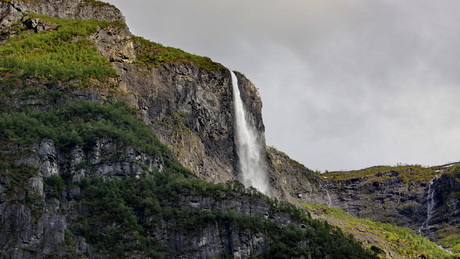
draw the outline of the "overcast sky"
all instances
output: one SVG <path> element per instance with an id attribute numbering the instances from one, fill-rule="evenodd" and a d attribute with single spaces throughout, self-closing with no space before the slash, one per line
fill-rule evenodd
<path id="1" fill-rule="evenodd" d="M 122 10 L 133 33 L 159 43 L 180 48 L 188 52 L 209 57 L 230 68 L 242 72 L 258 87 L 262 97 L 267 144 L 274 146 L 311 169 L 326 170 L 351 170 L 377 165 L 418 164 L 430 166 L 460 161 L 460 0 L 450 0 L 236 0 L 106 0 Z"/>

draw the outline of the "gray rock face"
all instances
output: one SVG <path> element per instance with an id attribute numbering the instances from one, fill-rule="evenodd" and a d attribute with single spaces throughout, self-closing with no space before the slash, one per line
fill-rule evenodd
<path id="1" fill-rule="evenodd" d="M 448 231 L 455 231 L 460 227 L 459 220 L 459 198 L 460 182 L 458 178 L 451 173 L 447 167 L 441 167 L 429 182 L 404 180 L 401 172 L 394 170 L 379 172 L 365 176 L 347 180 L 338 180 L 316 177 L 312 172 L 300 165 L 293 168 L 293 161 L 283 157 L 269 148 L 269 160 L 277 173 L 281 167 L 283 172 L 278 180 L 285 181 L 277 186 L 281 196 L 294 203 L 299 200 L 315 204 L 319 204 L 342 209 L 354 216 L 367 218 L 413 229 L 414 231 L 435 241 L 439 241 Z"/>
<path id="2" fill-rule="evenodd" d="M 104 29 L 100 28 L 97 33 L 96 33 L 89 38 L 94 41 L 97 48 L 101 55 L 107 58 L 111 62 L 123 62 L 132 63 L 136 58 L 134 50 L 133 42 L 131 38 L 131 34 L 127 27 L 120 27 L 112 25 Z"/>
<path id="3" fill-rule="evenodd" d="M 47 255 L 53 255 L 61 257 L 69 255 L 64 245 L 66 229 L 68 228 L 68 214 L 72 214 L 65 199 L 56 199 L 64 194 L 57 194 L 49 187 L 45 187 L 44 181 L 52 175 L 60 175 L 65 181 L 76 182 L 82 177 L 98 175 L 106 179 L 128 177 L 135 177 L 143 173 L 151 173 L 155 170 L 162 170 L 164 164 L 161 157 L 153 157 L 136 148 L 122 145 L 116 141 L 109 139 L 102 139 L 96 142 L 92 148 L 84 151 L 78 147 L 74 147 L 69 150 L 57 150 L 52 140 L 42 139 L 39 143 L 30 148 L 18 161 L 30 168 L 37 168 L 31 173 L 30 178 L 22 180 L 14 180 L 15 176 L 10 174 L 13 172 L 1 172 L 0 189 L 0 247 L 0 258 L 42 258 Z M 77 249 L 76 253 L 88 253 L 89 246 L 82 241 L 77 246 L 82 250 Z M 78 194 L 78 190 L 71 189 L 67 196 L 71 197 Z"/>
<path id="4" fill-rule="evenodd" d="M 86 214 L 88 209 L 86 205 L 75 200 L 80 193 L 80 187 L 70 183 L 79 181 L 81 177 L 97 175 L 107 180 L 118 178 L 135 177 L 142 173 L 148 174 L 165 166 L 161 158 L 150 156 L 133 147 L 123 145 L 111 139 L 104 138 L 95 142 L 92 147 L 83 149 L 76 147 L 57 149 L 52 140 L 43 139 L 18 159 L 33 169 L 29 178 L 12 186 L 3 183 L 4 180 L 10 180 L 14 177 L 8 172 L 2 172 L 0 182 L 3 190 L 0 195 L 0 258 L 84 257 L 98 258 L 92 255 L 92 250 L 83 238 L 75 235 L 69 230 L 75 227 L 78 217 Z M 248 258 L 252 255 L 266 251 L 270 239 L 262 233 L 227 222 L 222 221 L 209 224 L 203 223 L 203 227 L 192 232 L 183 230 L 168 231 L 167 227 L 160 226 L 154 231 L 153 240 L 181 258 L 211 258 L 231 254 L 236 258 Z M 199 195 L 181 195 L 177 201 L 181 208 L 198 209 L 228 213 L 232 211 L 237 214 L 252 216 L 261 215 L 279 225 L 299 224 L 286 212 L 273 209 L 263 198 L 244 194 L 222 192 L 220 195 L 203 196 Z M 52 175 L 60 175 L 67 184 L 67 188 L 60 190 L 45 183 Z"/>
<path id="5" fill-rule="evenodd" d="M 269 238 L 262 233 L 256 232 L 249 229 L 243 229 L 229 222 L 222 222 L 215 224 L 209 224 L 195 233 L 189 234 L 180 231 L 175 233 L 165 232 L 155 237 L 160 240 L 175 240 L 175 241 L 163 244 L 173 251 L 177 251 L 181 254 L 180 258 L 212 258 L 231 255 L 235 258 L 249 258 L 262 252 L 267 248 Z M 299 224 L 290 218 L 289 214 L 272 210 L 268 204 L 260 198 L 243 195 L 236 195 L 229 193 L 220 197 L 186 196 L 181 197 L 181 202 L 182 206 L 210 210 L 218 210 L 224 213 L 232 211 L 240 215 L 245 215 L 254 216 L 260 213 L 272 221 L 285 225 L 292 223 Z"/>
<path id="6" fill-rule="evenodd" d="M 446 232 L 456 233 L 459 227 L 460 203 L 459 195 L 460 191 L 460 179 L 450 172 L 451 165 L 438 167 L 441 169 L 433 169 L 434 175 L 430 182 L 419 181 L 406 182 L 401 172 L 393 170 L 379 172 L 362 177 L 346 180 L 340 180 L 328 179 L 318 175 L 297 162 L 292 160 L 285 154 L 271 147 L 267 147 L 270 174 L 276 196 L 297 205 L 300 201 L 340 208 L 357 217 L 364 217 L 401 226 L 410 228 L 434 241 L 438 241 Z M 410 168 L 405 170 L 414 171 Z"/>
<path id="7" fill-rule="evenodd" d="M 267 147 L 267 159 L 270 178 L 270 181 L 274 189 L 273 192 L 275 197 L 288 201 L 294 204 L 298 204 L 299 200 L 302 200 L 314 203 L 318 200 L 322 200 L 320 194 L 324 191 L 322 187 L 322 181 L 318 175 L 299 163 L 291 159 L 285 154 L 272 147 Z"/>
<path id="8" fill-rule="evenodd" d="M 205 180 L 219 183 L 237 179 L 237 161 L 234 140 L 234 122 L 233 101 L 230 72 L 226 69 L 221 68 L 209 71 L 189 63 L 172 63 L 146 71 L 140 72 L 138 68 L 133 65 L 125 64 L 116 64 L 117 70 L 121 77 L 121 87 L 137 93 L 133 104 L 139 107 L 144 113 L 144 120 L 152 125 L 152 129 L 162 142 L 168 145 L 182 164 L 189 168 L 201 178 Z M 243 98 L 251 117 L 260 131 L 261 141 L 265 146 L 264 131 L 261 112 L 262 105 L 260 98 L 253 84 L 243 76 L 239 75 L 240 86 L 245 94 Z"/>
<path id="9" fill-rule="evenodd" d="M 56 0 L 34 1 L 12 0 L 8 2 L 0 1 L 0 30 L 4 30 L 9 28 L 17 21 L 24 17 L 29 12 L 40 14 L 44 14 L 60 18 L 79 19 L 89 20 L 90 19 L 94 19 L 106 21 L 124 23 L 125 19 L 119 10 L 110 4 L 103 4 L 93 3 L 83 0 Z"/>
<path id="10" fill-rule="evenodd" d="M 439 238 L 438 233 L 440 231 L 453 233 L 460 228 L 460 201 L 459 197 L 460 189 L 460 183 L 459 178 L 450 174 L 444 174 L 434 180 L 431 186 L 426 190 L 425 194 L 426 199 L 423 205 L 424 216 L 424 222 L 420 229 L 421 234 L 428 236 L 431 240 L 436 240 Z"/>

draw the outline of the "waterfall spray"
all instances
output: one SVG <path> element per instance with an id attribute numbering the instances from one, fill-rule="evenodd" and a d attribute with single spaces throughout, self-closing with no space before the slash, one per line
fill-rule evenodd
<path id="1" fill-rule="evenodd" d="M 246 188 L 251 186 L 263 193 L 270 196 L 270 189 L 267 175 L 265 158 L 263 156 L 262 148 L 260 144 L 257 140 L 257 131 L 253 125 L 249 121 L 242 101 L 237 78 L 233 71 L 231 71 L 234 100 L 235 120 L 235 139 L 239 161 L 239 166 L 240 170 L 239 175 L 240 180 Z"/>

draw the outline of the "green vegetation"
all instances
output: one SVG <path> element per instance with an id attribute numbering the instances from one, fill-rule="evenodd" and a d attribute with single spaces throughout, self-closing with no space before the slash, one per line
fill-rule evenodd
<path id="1" fill-rule="evenodd" d="M 120 140 L 124 143 L 138 147 L 152 155 L 164 154 L 167 153 L 166 148 L 151 132 L 148 126 L 135 117 L 135 111 L 122 103 L 116 103 L 108 105 L 104 105 L 97 103 L 84 100 L 75 100 L 75 101 L 55 106 L 47 111 L 40 111 L 32 109 L 27 109 L 22 112 L 10 114 L 6 113 L 0 114 L 0 140 L 16 143 L 31 144 L 41 138 L 52 138 L 59 147 L 65 147 L 75 145 L 86 147 L 92 146 L 95 141 L 103 137 L 109 137 Z"/>
<path id="2" fill-rule="evenodd" d="M 193 134 L 193 133 L 186 125 L 186 118 L 191 115 L 183 113 L 173 112 L 171 115 L 162 117 L 161 122 L 160 122 L 162 125 L 169 126 L 172 128 L 175 133 Z"/>
<path id="3" fill-rule="evenodd" d="M 436 170 L 437 170 L 442 166 L 432 167 L 424 167 L 420 165 L 399 165 L 397 166 L 376 166 L 364 169 L 344 172 L 344 171 L 329 172 L 322 174 L 323 177 L 332 180 L 347 180 L 359 178 L 363 177 L 367 178 L 371 178 L 372 180 L 379 181 L 392 178 L 397 177 L 401 178 L 405 183 L 426 182 L 433 178 L 436 174 Z"/>
<path id="4" fill-rule="evenodd" d="M 459 234 L 457 229 L 456 233 L 451 233 L 440 241 L 440 244 L 444 246 L 449 247 L 450 250 L 456 253 L 459 253 L 460 255 L 460 232 Z"/>
<path id="5" fill-rule="evenodd" d="M 458 179 L 460 179 L 460 166 L 456 165 L 458 166 L 455 166 L 452 170 L 453 175 Z"/>
<path id="6" fill-rule="evenodd" d="M 267 238 L 268 249 L 256 258 L 290 258 L 304 256 L 315 258 L 375 258 L 370 252 L 365 250 L 350 236 L 346 236 L 338 229 L 324 222 L 310 219 L 303 211 L 282 203 L 272 202 L 272 211 L 287 211 L 296 219 L 300 214 L 304 228 L 294 224 L 283 226 L 259 214 L 251 215 L 237 213 L 233 210 L 226 211 L 218 208 L 203 209 L 198 207 L 188 207 L 179 201 L 186 197 L 209 197 L 214 200 L 237 199 L 254 199 L 254 195 L 247 193 L 254 191 L 246 190 L 242 195 L 235 192 L 242 187 L 234 182 L 227 185 L 217 185 L 190 178 L 170 168 L 156 173 L 151 177 L 138 179 L 130 178 L 119 180 L 104 181 L 97 177 L 83 179 L 79 185 L 82 191 L 77 200 L 85 206 L 86 214 L 80 216 L 71 231 L 75 234 L 83 236 L 96 250 L 100 255 L 119 256 L 135 253 L 145 254 L 156 258 L 181 256 L 181 252 L 173 250 L 167 244 L 161 242 L 161 236 L 151 235 L 155 233 L 163 233 L 167 231 L 174 240 L 191 239 L 198 233 L 209 227 L 217 227 L 223 230 L 236 231 L 249 231 L 254 234 L 261 233 Z M 298 216 L 293 215 L 294 209 Z"/>
<path id="7" fill-rule="evenodd" d="M 144 64 L 150 69 L 153 67 L 163 66 L 165 63 L 186 62 L 191 63 L 196 65 L 204 69 L 208 70 L 212 70 L 224 67 L 221 64 L 214 62 L 209 58 L 196 55 L 188 53 L 176 48 L 170 47 L 166 47 L 160 44 L 149 41 L 141 37 L 133 37 L 133 40 L 140 46 L 136 48 L 137 62 L 140 64 Z"/>
<path id="8" fill-rule="evenodd" d="M 28 182 L 30 178 L 36 175 L 37 169 L 36 167 L 30 166 L 24 163 L 18 164 L 14 163 L 16 158 L 18 158 L 20 154 L 18 153 L 2 153 L 0 156 L 0 181 L 4 183 L 6 188 L 6 192 L 4 194 L 8 196 L 13 195 L 19 192 L 26 190 L 26 196 L 24 197 L 26 202 L 29 202 L 31 197 L 29 197 L 26 189 Z"/>
<path id="9" fill-rule="evenodd" d="M 61 79 L 84 78 L 95 78 L 102 79 L 106 77 L 112 77 L 116 75 L 115 71 L 110 65 L 108 60 L 100 55 L 97 50 L 92 41 L 84 37 L 96 32 L 98 27 L 106 27 L 110 25 L 110 22 L 95 20 L 80 20 L 62 19 L 43 15 L 31 14 L 29 19 L 37 18 L 43 23 L 49 24 L 50 28 L 45 31 L 36 32 L 27 28 L 22 24 L 18 24 L 15 28 L 19 34 L 0 46 L 0 69 L 11 71 L 20 71 L 28 75 L 43 78 L 51 78 L 55 80 Z"/>
<path id="10" fill-rule="evenodd" d="M 112 6 L 111 5 L 105 2 L 96 0 L 85 0 L 83 1 L 94 6 L 103 6 L 108 5 Z"/>
<path id="11" fill-rule="evenodd" d="M 49 177 L 45 179 L 45 183 L 52 188 L 56 193 L 58 197 L 59 197 L 64 187 L 64 182 L 60 174 L 54 174 Z"/>
<path id="12" fill-rule="evenodd" d="M 459 258 L 459 254 L 455 255 L 451 254 L 437 246 L 436 244 L 423 237 L 418 235 L 410 229 L 396 226 L 391 224 L 373 221 L 367 218 L 358 218 L 352 216 L 340 209 L 319 205 L 314 205 L 305 203 L 306 208 L 317 218 L 339 225 L 344 232 L 352 234 L 356 236 L 361 236 L 363 240 L 375 240 L 366 246 L 371 246 L 371 250 L 376 251 L 381 250 L 389 252 L 396 253 L 395 257 L 412 258 L 420 257 L 431 258 Z"/>

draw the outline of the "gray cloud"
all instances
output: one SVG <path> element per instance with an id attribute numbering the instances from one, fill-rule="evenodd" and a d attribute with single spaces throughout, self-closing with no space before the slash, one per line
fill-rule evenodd
<path id="1" fill-rule="evenodd" d="M 372 1 L 352 0 L 343 1 L 335 0 L 235 0 L 231 1 L 217 0 L 108 0 L 123 11 L 133 32 L 151 40 L 209 57 L 248 76 L 260 90 L 264 104 L 264 117 L 267 141 L 312 169 L 329 170 L 356 169 L 379 164 L 414 163 L 429 165 L 458 161 L 460 156 L 460 111 L 459 107 L 460 87 L 460 17 L 458 13 L 460 2 L 454 0 L 428 1 L 376 0 Z"/>

